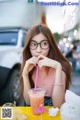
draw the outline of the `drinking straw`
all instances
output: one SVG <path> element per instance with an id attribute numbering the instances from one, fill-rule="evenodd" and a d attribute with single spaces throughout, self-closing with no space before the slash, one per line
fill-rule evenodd
<path id="1" fill-rule="evenodd" d="M 38 78 L 38 74 L 39 68 L 38 70 L 38 65 L 36 65 L 36 71 L 35 82 L 34 92 L 36 92 L 37 82 Z"/>

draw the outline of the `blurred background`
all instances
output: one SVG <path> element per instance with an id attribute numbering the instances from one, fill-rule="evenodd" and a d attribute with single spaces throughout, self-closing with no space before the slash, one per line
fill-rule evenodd
<path id="1" fill-rule="evenodd" d="M 7 102 L 12 102 L 16 101 L 16 105 L 23 105 L 23 100 L 20 96 L 21 87 L 20 86 L 20 80 L 19 75 L 22 58 L 22 50 L 24 46 L 27 33 L 28 29 L 34 25 L 39 24 L 39 23 L 46 24 L 51 30 L 54 36 L 58 46 L 61 51 L 66 58 L 68 59 L 72 66 L 72 83 L 70 87 L 70 90 L 74 92 L 78 95 L 80 95 L 80 47 L 80 9 L 79 0 L 69 0 L 60 0 L 60 2 L 71 2 L 72 5 L 63 6 L 57 5 L 42 5 L 40 0 L 0 0 L 0 105 L 2 105 Z M 48 0 L 43 0 L 44 3 Z M 58 0 L 54 1 L 52 2 L 58 2 Z"/>

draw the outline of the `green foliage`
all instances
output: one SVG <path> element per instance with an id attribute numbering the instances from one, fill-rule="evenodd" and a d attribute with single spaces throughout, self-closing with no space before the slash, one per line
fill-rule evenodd
<path id="1" fill-rule="evenodd" d="M 59 42 L 60 38 L 61 40 L 62 35 L 61 35 L 56 32 L 56 33 L 53 34 L 56 41 L 57 42 Z"/>

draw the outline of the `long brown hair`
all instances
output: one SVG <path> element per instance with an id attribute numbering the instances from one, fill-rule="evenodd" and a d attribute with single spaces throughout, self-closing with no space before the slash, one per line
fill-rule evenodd
<path id="1" fill-rule="evenodd" d="M 21 67 L 21 69 L 20 73 L 21 77 L 20 76 L 21 80 L 22 88 L 25 86 L 23 86 L 22 73 L 23 69 L 26 61 L 27 60 L 32 57 L 29 49 L 29 43 L 32 38 L 36 35 L 40 33 L 42 33 L 48 40 L 50 44 L 50 51 L 48 55 L 48 57 L 61 63 L 63 71 L 65 72 L 66 76 L 66 89 L 68 89 L 69 85 L 69 84 L 71 81 L 71 69 L 72 71 L 70 63 L 68 61 L 63 55 L 59 49 L 54 38 L 52 33 L 49 28 L 45 25 L 40 24 L 40 25 L 33 26 L 28 32 L 27 34 L 26 41 L 23 51 L 23 59 Z M 29 78 L 31 87 L 34 87 L 34 85 L 31 77 L 33 73 L 33 69 L 29 74 Z"/>

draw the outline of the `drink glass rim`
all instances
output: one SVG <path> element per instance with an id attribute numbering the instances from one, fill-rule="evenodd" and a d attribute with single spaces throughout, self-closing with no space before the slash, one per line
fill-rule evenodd
<path id="1" fill-rule="evenodd" d="M 32 88 L 28 90 L 28 93 L 37 94 L 40 92 L 43 92 L 45 95 L 46 91 L 44 88 L 36 88 L 36 92 L 34 92 L 34 88 Z"/>

